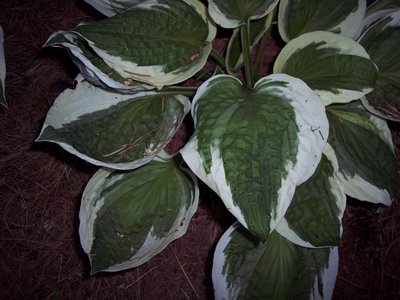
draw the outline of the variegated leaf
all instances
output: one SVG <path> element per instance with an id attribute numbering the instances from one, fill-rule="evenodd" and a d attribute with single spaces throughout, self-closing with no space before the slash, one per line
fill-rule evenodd
<path id="1" fill-rule="evenodd" d="M 122 12 L 144 1 L 142 0 L 86 0 L 84 1 L 92 6 L 104 15 L 109 17 Z"/>
<path id="2" fill-rule="evenodd" d="M 295 244 L 305 247 L 318 247 L 335 246 L 339 245 L 339 241 L 342 233 L 342 226 L 341 221 L 345 209 L 346 199 L 341 182 L 337 179 L 338 165 L 335 155 L 329 145 L 326 144 L 323 155 L 317 169 L 311 178 L 304 183 L 297 187 L 292 201 L 285 215 L 281 220 L 276 229 L 280 234 Z"/>
<path id="3" fill-rule="evenodd" d="M 128 84 L 137 81 L 152 85 L 160 88 L 165 85 L 170 85 L 181 82 L 191 77 L 203 67 L 208 57 L 212 47 L 211 43 L 216 33 L 216 27 L 208 20 L 205 6 L 197 0 L 146 0 L 132 8 L 122 13 L 106 19 L 82 24 L 74 28 L 69 34 L 79 38 L 86 48 L 91 51 L 115 72 L 124 79 L 124 83 Z"/>
<path id="4" fill-rule="evenodd" d="M 122 93 L 132 93 L 155 89 L 156 87 L 124 78 L 108 65 L 97 55 L 92 50 L 88 44 L 80 38 L 78 34 L 74 32 L 59 31 L 50 36 L 44 47 L 61 47 L 66 48 L 75 64 L 79 69 L 81 73 L 88 81 L 97 86 Z"/>
<path id="5" fill-rule="evenodd" d="M 330 130 L 328 142 L 335 152 L 339 166 L 339 171 L 340 179 L 345 189 L 345 193 L 355 198 L 375 203 L 381 203 L 389 206 L 394 196 L 397 172 L 397 166 L 391 139 L 391 134 L 385 121 L 368 113 L 358 102 L 353 102 L 345 105 L 334 105 L 327 107 L 327 113 L 330 124 Z"/>
<path id="6" fill-rule="evenodd" d="M 348 37 L 353 38 L 362 22 L 366 11 L 366 0 L 350 0 L 344 1 L 322 0 L 281 0 L 279 8 L 278 23 L 279 32 L 283 40 L 287 42 L 305 33 L 316 31 L 328 31 Z"/>
<path id="7" fill-rule="evenodd" d="M 125 78 L 146 83 L 160 87 L 181 82 L 191 77 L 204 66 L 212 47 L 211 43 L 215 36 L 217 30 L 208 19 L 204 5 L 198 0 L 147 0 L 138 4 L 132 9 L 118 15 L 96 22 L 79 25 L 73 31 L 78 33 L 103 60 L 118 73 Z"/>
<path id="8" fill-rule="evenodd" d="M 186 231 L 190 221 L 197 208 L 199 195 L 196 178 L 189 171 L 181 172 L 178 159 L 157 158 L 141 168 L 130 171 L 110 171 L 103 169 L 97 172 L 89 182 L 83 194 L 80 212 L 80 225 L 79 230 L 82 247 L 90 258 L 92 274 L 101 271 L 118 271 L 138 266 L 146 262 L 160 252 L 174 240 L 182 236 Z"/>
<path id="9" fill-rule="evenodd" d="M 218 242 L 214 256 L 212 275 L 216 300 L 257 299 L 331 299 L 338 269 L 338 247 L 316 249 L 304 248 L 292 243 L 274 231 L 265 243 L 258 242 L 248 231 L 236 223 L 227 230 Z"/>
<path id="10" fill-rule="evenodd" d="M 4 51 L 4 35 L 1 25 L 0 28 L 0 105 L 2 105 L 7 108 L 7 104 L 5 96 L 5 85 L 6 69 L 6 65 Z"/>
<path id="11" fill-rule="evenodd" d="M 57 143 L 66 150 L 93 164 L 123 170 L 136 168 L 148 162 L 165 147 L 177 130 L 190 107 L 190 101 L 185 96 L 167 96 L 152 92 L 145 92 L 132 95 L 111 93 L 91 85 L 80 76 L 76 79 L 78 83 L 75 89 L 68 89 L 59 96 L 49 111 L 39 137 L 36 141 L 48 141 Z"/>
<path id="12" fill-rule="evenodd" d="M 240 33 L 240 29 L 236 28 L 233 32 L 228 44 L 227 49 L 227 53 L 225 58 L 225 62 L 226 66 L 231 73 L 240 68 L 243 63 L 243 55 L 241 41 Z M 273 16 L 273 13 L 271 13 L 266 16 L 260 19 L 256 20 L 250 22 L 250 29 L 249 36 L 251 47 L 258 43 L 261 38 L 269 28 L 271 24 Z"/>
<path id="13" fill-rule="evenodd" d="M 300 80 L 284 74 L 276 74 L 260 79 L 252 90 L 245 88 L 236 77 L 225 75 L 215 76 L 201 85 L 193 100 L 192 113 L 195 124 L 195 131 L 189 142 L 181 151 L 184 159 L 194 173 L 219 195 L 230 212 L 247 228 L 261 239 L 266 240 L 284 214 L 291 201 L 296 186 L 308 179 L 314 172 L 319 162 L 328 134 L 328 123 L 322 102 L 305 83 Z"/>
<path id="14" fill-rule="evenodd" d="M 304 34 L 299 37 L 292 40 L 284 47 L 278 56 L 274 65 L 274 73 L 285 73 L 303 80 L 319 95 L 326 105 L 333 103 L 346 103 L 359 98 L 372 91 L 377 78 L 377 68 L 369 58 L 368 54 L 363 47 L 356 42 L 348 38 L 328 32 L 317 31 Z"/>
<path id="15" fill-rule="evenodd" d="M 259 19 L 265 16 L 274 9 L 277 4 L 278 4 L 279 0 L 251 0 L 253 1 L 241 0 L 232 1 L 224 0 L 208 0 L 209 5 L 208 8 L 209 13 L 213 20 L 219 25 L 224 28 L 234 28 L 239 27 L 241 23 L 247 22 L 250 20 L 254 20 Z"/>
<path id="16" fill-rule="evenodd" d="M 359 41 L 364 47 L 370 56 L 372 61 L 377 65 L 379 70 L 378 77 L 375 87 L 372 93 L 367 94 L 362 100 L 365 107 L 373 113 L 385 118 L 396 121 L 400 121 L 400 25 L 400 10 L 379 11 L 369 16 Z"/>

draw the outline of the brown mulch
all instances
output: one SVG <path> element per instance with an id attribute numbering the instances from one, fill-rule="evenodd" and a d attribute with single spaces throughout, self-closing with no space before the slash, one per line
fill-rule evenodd
<path id="1" fill-rule="evenodd" d="M 186 235 L 169 246 L 163 252 L 141 267 L 118 273 L 89 275 L 89 263 L 80 246 L 77 232 L 80 197 L 86 183 L 97 168 L 63 151 L 55 145 L 34 143 L 48 110 L 60 92 L 71 85 L 77 71 L 64 51 L 41 49 L 51 33 L 58 30 L 67 30 L 82 21 L 102 17 L 82 1 L 64 0 L 2 0 L 0 4 L 0 22 L 5 34 L 5 51 L 7 63 L 6 93 L 9 109 L 0 108 L 0 299 L 212 299 L 211 269 L 212 255 L 217 239 L 233 220 L 213 193 L 203 186 L 200 207 L 193 219 Z M 400 205 L 398 195 L 392 207 L 382 210 L 377 206 L 350 200 L 344 216 L 344 233 L 340 251 L 340 269 L 335 289 L 334 299 L 400 299 Z M 398 125 L 390 124 L 399 159 L 400 129 Z"/>

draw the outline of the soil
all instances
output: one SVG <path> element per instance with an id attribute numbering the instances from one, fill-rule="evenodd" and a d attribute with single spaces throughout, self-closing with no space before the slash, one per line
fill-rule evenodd
<path id="1" fill-rule="evenodd" d="M 160 254 L 147 263 L 137 268 L 112 274 L 105 273 L 90 276 L 89 262 L 80 246 L 77 232 L 80 197 L 87 182 L 97 168 L 67 153 L 54 145 L 34 142 L 38 135 L 47 112 L 60 92 L 71 86 L 77 70 L 64 50 L 41 48 L 50 34 L 58 30 L 68 30 L 80 22 L 101 18 L 100 14 L 82 1 L 64 0 L 53 1 L 45 0 L 0 0 L 0 23 L 5 33 L 5 52 L 7 65 L 6 94 L 9 108 L 0 110 L 0 299 L 212 299 L 211 267 L 213 251 L 220 235 L 234 220 L 214 193 L 202 184 L 200 208 L 193 218 L 186 235 L 172 243 Z M 343 221 L 344 227 L 340 250 L 340 267 L 333 299 L 400 299 L 400 212 L 399 192 L 390 208 L 349 200 Z M 399 156 L 400 130 L 398 125 L 390 123 L 398 160 Z M 265 70 L 269 70 L 273 57 L 274 49 L 264 57 Z M 174 142 L 175 148 L 185 136 L 179 136 Z"/>

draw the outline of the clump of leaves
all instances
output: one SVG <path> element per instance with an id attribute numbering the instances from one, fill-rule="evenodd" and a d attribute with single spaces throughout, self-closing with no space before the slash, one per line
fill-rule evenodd
<path id="1" fill-rule="evenodd" d="M 400 81 L 400 13 L 398 1 L 377 1 L 367 11 L 366 0 L 335 1 L 331 0 L 283 0 L 245 1 L 209 0 L 207 6 L 198 0 L 86 0 L 108 17 L 102 20 L 81 24 L 71 30 L 53 33 L 45 46 L 66 48 L 80 71 L 75 88 L 64 91 L 56 100 L 48 114 L 38 140 L 58 143 L 61 147 L 87 161 L 102 167 L 89 182 L 82 197 L 79 232 L 82 246 L 90 259 L 92 272 L 122 270 L 140 265 L 164 249 L 170 242 L 184 234 L 198 204 L 199 194 L 196 177 L 200 179 L 216 192 L 237 221 L 221 238 L 215 252 L 212 276 L 216 299 L 282 299 L 331 297 L 338 268 L 338 246 L 342 230 L 341 220 L 345 207 L 346 195 L 362 200 L 388 205 L 393 201 L 397 171 L 391 135 L 384 118 L 399 121 Z M 276 58 L 272 74 L 259 76 L 259 59 L 265 50 L 267 37 L 276 25 L 283 41 L 287 43 Z M 188 143 L 175 155 L 167 155 L 163 150 L 177 131 L 189 110 L 196 127 Z M 213 49 L 212 44 L 217 35 L 217 25 L 233 31 L 224 58 Z M 192 81 L 207 73 L 209 77 L 197 87 L 189 86 Z M 215 67 L 215 72 L 210 74 L 209 64 Z"/>

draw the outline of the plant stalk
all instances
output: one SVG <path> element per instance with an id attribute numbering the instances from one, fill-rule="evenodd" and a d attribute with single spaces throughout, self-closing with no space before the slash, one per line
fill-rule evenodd
<path id="1" fill-rule="evenodd" d="M 271 26 L 270 27 L 263 35 L 259 43 L 254 65 L 255 67 L 254 74 L 257 76 L 261 69 L 262 65 L 262 58 L 264 57 L 264 53 L 266 49 L 268 42 L 268 38 L 270 34 Z"/>
<path id="2" fill-rule="evenodd" d="M 170 86 L 166 86 L 159 90 L 159 94 L 164 95 L 182 95 L 190 97 L 195 95 L 194 94 L 196 93 L 197 89 L 197 87 L 190 87 Z"/>
<path id="3" fill-rule="evenodd" d="M 211 50 L 210 57 L 219 67 L 220 67 L 224 70 L 226 70 L 225 60 L 223 56 L 221 56 L 214 48 Z"/>
<path id="4" fill-rule="evenodd" d="M 240 28 L 241 36 L 241 41 L 244 60 L 244 67 L 246 82 L 248 88 L 253 88 L 254 84 L 254 72 L 251 59 L 250 47 L 249 32 L 250 21 L 246 22 L 248 23 L 243 23 Z"/>

